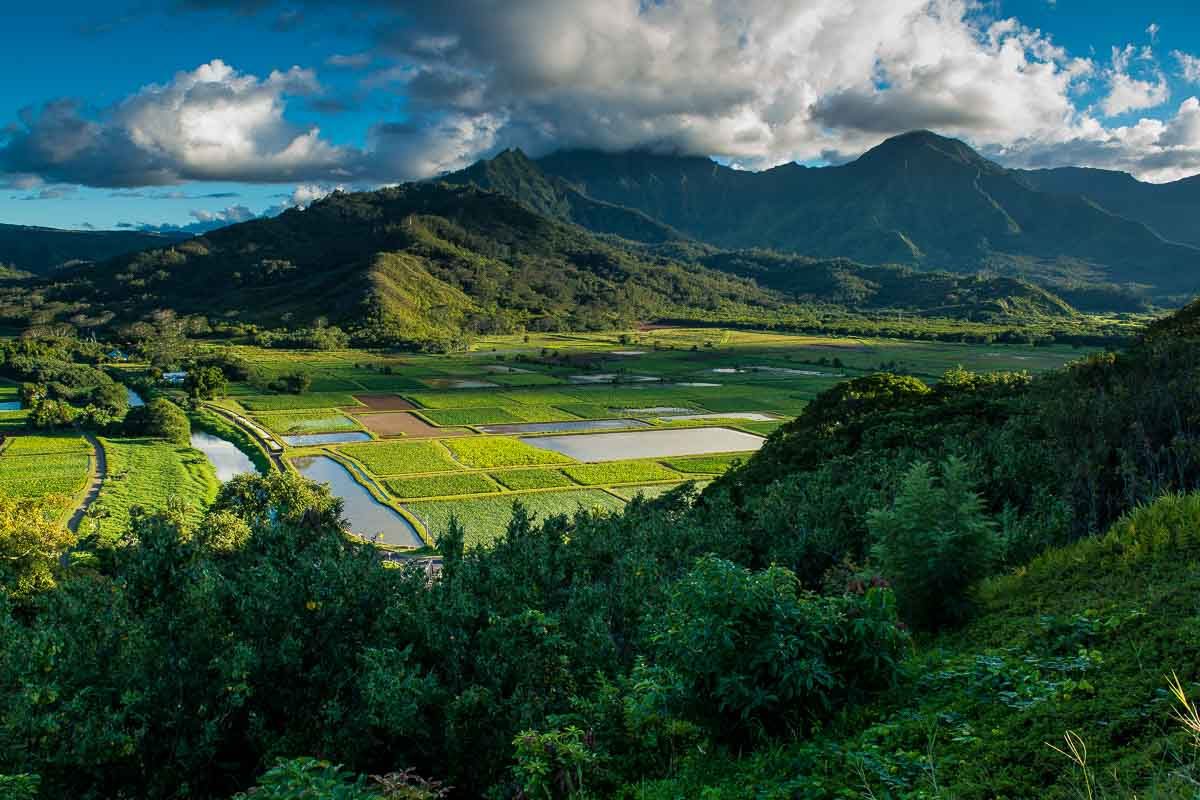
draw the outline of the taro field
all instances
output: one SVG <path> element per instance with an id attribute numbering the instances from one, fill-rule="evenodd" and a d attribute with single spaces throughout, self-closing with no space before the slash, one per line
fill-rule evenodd
<path id="1" fill-rule="evenodd" d="M 618 509 L 638 496 L 655 497 L 691 481 L 702 486 L 754 452 L 770 434 L 802 412 L 812 397 L 844 380 L 879 371 L 902 372 L 932 382 L 949 369 L 1035 372 L 1060 366 L 1085 354 L 1068 346 L 978 345 L 884 339 L 842 338 L 703 328 L 659 328 L 640 331 L 490 337 L 459 354 L 424 354 L 371 351 L 285 351 L 238 345 L 231 349 L 252 367 L 253 379 L 234 384 L 220 404 L 260 426 L 277 440 L 286 466 L 299 456 L 326 455 L 341 463 L 348 479 L 432 543 L 454 517 L 465 527 L 469 543 L 484 544 L 504 532 L 515 501 L 536 515 Z M 308 389 L 296 395 L 271 390 L 273 381 L 299 373 L 307 377 Z"/>

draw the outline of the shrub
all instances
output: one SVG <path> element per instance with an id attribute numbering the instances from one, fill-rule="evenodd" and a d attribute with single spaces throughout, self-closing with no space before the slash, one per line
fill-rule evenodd
<path id="1" fill-rule="evenodd" d="M 143 406 L 131 409 L 125 420 L 124 426 L 126 433 L 136 436 L 146 436 L 165 439 L 180 444 L 189 444 L 191 431 L 190 423 L 185 413 L 173 403 L 163 398 L 158 398 L 150 401 Z"/>
<path id="2" fill-rule="evenodd" d="M 190 396 L 197 399 L 212 399 L 225 393 L 227 386 L 227 379 L 220 368 L 213 366 L 202 366 L 190 370 L 185 378 L 184 387 Z"/>
<path id="3" fill-rule="evenodd" d="M 554 730 L 544 733 L 533 730 L 522 731 L 514 740 L 514 776 L 521 787 L 522 796 L 532 798 L 584 798 L 594 796 L 587 792 L 587 784 L 596 767 L 598 757 L 588 735 L 574 725 L 561 730 Z"/>
<path id="4" fill-rule="evenodd" d="M 290 760 L 282 760 L 260 778 L 257 786 L 248 793 L 237 795 L 236 800 L 371 800 L 378 797 L 377 793 L 367 788 L 365 776 L 357 776 L 335 765 L 312 758 L 297 758 Z"/>
<path id="5" fill-rule="evenodd" d="M 40 780 L 37 775 L 20 774 L 16 775 L 0 775 L 0 796 L 8 800 L 35 800 L 39 795 Z"/>
<path id="6" fill-rule="evenodd" d="M 940 469 L 940 480 L 935 481 L 931 466 L 925 462 L 914 463 L 905 476 L 892 508 L 872 511 L 868 515 L 868 527 L 875 543 L 873 554 L 883 572 L 893 583 L 904 615 L 914 626 L 933 628 L 962 621 L 968 610 L 968 590 L 973 583 L 989 574 L 1001 549 L 995 523 L 986 514 L 981 497 L 973 489 L 968 464 L 952 456 Z"/>
<path id="7" fill-rule="evenodd" d="M 897 622 L 890 591 L 874 588 L 862 596 L 824 597 L 802 592 L 794 573 L 776 566 L 756 573 L 711 555 L 700 559 L 688 574 L 671 587 L 665 609 L 657 609 L 645 622 L 650 658 L 635 673 L 636 693 L 657 694 L 662 704 L 684 718 L 707 724 L 715 733 L 727 735 L 759 728 L 780 732 L 806 726 L 872 691 L 892 684 L 906 637 Z"/>

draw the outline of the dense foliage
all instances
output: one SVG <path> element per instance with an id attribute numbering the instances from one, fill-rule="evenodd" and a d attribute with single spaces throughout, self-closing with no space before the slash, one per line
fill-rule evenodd
<path id="1" fill-rule="evenodd" d="M 124 420 L 124 431 L 131 435 L 166 439 L 177 444 L 187 444 L 190 438 L 191 428 L 187 415 L 175 404 L 165 398 L 154 398 L 143 406 L 131 409 Z"/>
<path id="2" fill-rule="evenodd" d="M 588 731 L 593 790 L 611 789 L 626 773 L 622 763 L 667 764 L 688 741 L 750 737 L 762 726 L 806 726 L 890 684 L 904 639 L 883 592 L 837 598 L 807 597 L 784 568 L 755 573 L 720 557 L 737 555 L 718 541 L 697 539 L 676 524 L 687 500 L 679 494 L 623 518 L 557 518 L 539 530 L 520 514 L 494 550 L 464 552 L 453 531 L 442 544 L 446 564 L 441 579 L 429 585 L 422 570 L 393 569 L 340 535 L 337 502 L 298 478 L 276 474 L 268 478 L 238 478 L 225 486 L 205 522 L 193 528 L 173 513 L 136 519 L 128 547 L 118 551 L 111 575 L 80 575 L 36 599 L 31 623 L 6 615 L 0 631 L 2 770 L 40 775 L 47 793 L 78 797 L 174 796 L 185 784 L 193 796 L 225 797 L 278 756 L 327 752 L 359 771 L 380 773 L 410 766 L 445 777 L 469 797 L 498 786 L 502 795 L 515 788 L 508 746 L 522 732 Z M 733 642 L 714 632 L 740 619 Z"/>
<path id="3" fill-rule="evenodd" d="M 251 797 L 439 797 L 444 790 L 416 776 L 444 781 L 461 797 L 746 797 L 844 798 L 865 791 L 892 798 L 1071 796 L 1071 770 L 1042 744 L 1077 726 L 1134 792 L 1152 783 L 1163 753 L 1188 753 L 1168 731 L 1163 675 L 1173 669 L 1195 681 L 1196 499 L 1173 494 L 1199 489 L 1200 350 L 1193 307 L 1154 329 L 1127 353 L 1095 355 L 1045 377 L 951 371 L 933 387 L 911 376 L 876 374 L 839 383 L 772 435 L 760 453 L 697 495 L 685 488 L 613 513 L 534 520 L 518 508 L 505 534 L 488 547 L 469 547 L 455 524 L 438 541 L 443 567 L 435 580 L 421 564 L 396 563 L 342 535 L 339 504 L 321 487 L 283 473 L 229 481 L 203 517 L 176 503 L 154 513 L 132 512 L 120 546 L 62 561 L 46 546 L 20 591 L 7 591 L 0 612 L 0 774 L 47 797 L 227 798 L 259 783 Z M 508 439 L 481 451 L 457 441 L 460 454 L 486 466 L 525 462 Z"/>
<path id="4" fill-rule="evenodd" d="M 163 234 L 135 231 L 95 231 L 61 230 L 28 226 L 0 224 L 0 262 L 30 273 L 47 273 L 57 267 L 79 261 L 99 261 L 131 252 L 159 247 L 187 238 L 189 234 Z"/>

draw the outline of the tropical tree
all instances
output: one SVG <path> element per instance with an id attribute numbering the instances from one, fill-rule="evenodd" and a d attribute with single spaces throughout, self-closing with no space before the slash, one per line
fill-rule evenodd
<path id="1" fill-rule="evenodd" d="M 917 462 L 911 466 L 891 507 L 868 513 L 868 525 L 875 542 L 873 555 L 884 575 L 892 581 L 904 616 L 917 627 L 933 628 L 962 621 L 969 609 L 968 592 L 973 583 L 991 573 L 1002 549 L 995 522 L 989 517 L 979 494 L 975 491 L 968 462 L 951 456 L 935 474 L 929 462 Z"/>

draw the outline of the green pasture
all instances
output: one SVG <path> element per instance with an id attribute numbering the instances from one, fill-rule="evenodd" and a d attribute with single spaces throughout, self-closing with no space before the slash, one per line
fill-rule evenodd
<path id="1" fill-rule="evenodd" d="M 537 492 L 522 494 L 452 500 L 428 501 L 405 503 L 404 507 L 421 521 L 435 540 L 446 531 L 452 518 L 457 518 L 464 528 L 468 545 L 483 545 L 491 542 L 506 530 L 511 518 L 514 502 L 518 501 L 531 513 L 540 518 L 561 514 L 572 514 L 581 509 L 611 511 L 621 508 L 624 504 L 622 500 L 604 491 L 592 489 Z"/>
<path id="2" fill-rule="evenodd" d="M 396 478 L 385 481 L 385 485 L 390 493 L 399 499 L 423 498 L 494 493 L 499 491 L 499 487 L 481 473 L 463 472 L 405 478 Z"/>
<path id="3" fill-rule="evenodd" d="M 164 440 L 144 438 L 124 439 L 102 438 L 101 442 L 107 457 L 108 474 L 97 500 L 80 530 L 81 534 L 90 533 L 92 524 L 103 540 L 117 538 L 123 534 L 135 509 L 158 510 L 169 508 L 173 503 L 180 503 L 190 517 L 198 519 L 204 506 L 214 499 L 218 486 L 215 472 L 206 457 L 199 451 Z"/>

